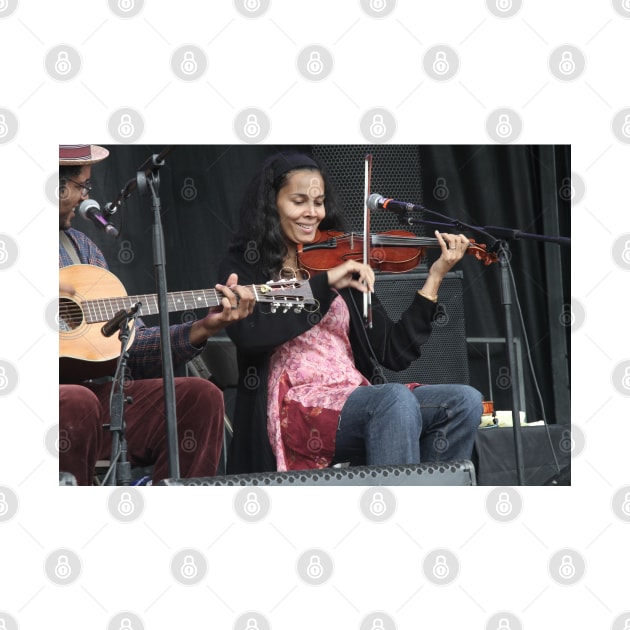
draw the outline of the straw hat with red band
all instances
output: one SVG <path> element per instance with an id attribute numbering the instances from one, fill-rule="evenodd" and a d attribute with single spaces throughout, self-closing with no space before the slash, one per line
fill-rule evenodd
<path id="1" fill-rule="evenodd" d="M 101 146 L 95 145 L 59 145 L 59 165 L 66 166 L 73 166 L 90 165 L 99 162 L 108 157 L 109 151 Z"/>

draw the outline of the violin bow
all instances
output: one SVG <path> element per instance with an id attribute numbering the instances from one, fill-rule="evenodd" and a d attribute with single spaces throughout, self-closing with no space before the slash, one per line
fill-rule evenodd
<path id="1" fill-rule="evenodd" d="M 363 247 L 363 263 L 370 266 L 371 254 L 370 250 L 371 244 L 370 219 L 370 211 L 367 204 L 368 198 L 371 192 L 372 155 L 368 153 L 365 157 L 365 184 L 364 207 L 364 224 Z M 372 305 L 371 294 L 369 291 L 363 294 L 363 315 L 366 327 L 372 329 Z"/>

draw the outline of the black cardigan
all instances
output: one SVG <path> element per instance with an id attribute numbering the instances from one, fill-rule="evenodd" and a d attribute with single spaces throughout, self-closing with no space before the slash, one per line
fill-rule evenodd
<path id="1" fill-rule="evenodd" d="M 252 315 L 227 327 L 226 331 L 236 346 L 239 375 L 238 389 L 233 422 L 234 432 L 228 456 L 227 469 L 228 474 L 276 471 L 276 461 L 267 435 L 267 400 L 269 361 L 271 354 L 276 347 L 306 331 L 325 315 L 337 293 L 328 286 L 327 273 L 320 273 L 309 281 L 313 295 L 319 303 L 319 317 L 304 311 L 298 314 L 293 312 L 269 314 L 269 305 L 257 304 Z M 420 348 L 429 338 L 437 304 L 417 294 L 398 322 L 392 322 L 375 293 L 372 297 L 373 329 L 365 329 L 362 316 L 362 294 L 354 289 L 343 289 L 338 292 L 347 303 L 350 315 L 350 342 L 356 367 L 370 382 L 385 383 L 379 364 L 393 371 L 403 370 L 420 355 Z M 261 276 L 259 267 L 246 261 L 246 257 L 241 252 L 231 252 L 222 262 L 219 268 L 219 278 L 226 278 L 231 273 L 237 273 L 239 285 L 261 284 L 270 280 Z"/>

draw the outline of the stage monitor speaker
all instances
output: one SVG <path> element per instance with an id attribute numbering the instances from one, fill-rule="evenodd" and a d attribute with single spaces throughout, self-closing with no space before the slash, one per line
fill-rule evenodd
<path id="1" fill-rule="evenodd" d="M 373 157 L 373 165 L 370 191 L 388 197 L 420 204 L 423 200 L 423 189 L 419 147 L 415 145 L 397 145 L 379 144 L 375 145 L 312 145 L 312 154 L 322 162 L 333 182 L 350 231 L 363 231 L 365 176 L 365 156 L 370 153 Z M 394 229 L 404 229 L 420 236 L 425 234 L 425 228 L 421 225 L 410 226 L 406 223 L 402 226 L 398 214 L 385 210 L 370 213 L 371 227 L 373 232 L 381 232 Z"/>
<path id="2" fill-rule="evenodd" d="M 450 462 L 399 466 L 364 466 L 318 469 L 298 471 L 232 475 L 202 478 L 176 479 L 164 479 L 156 485 L 178 486 L 352 486 L 476 486 L 475 470 L 471 462 L 467 460 Z"/>
<path id="3" fill-rule="evenodd" d="M 547 426 L 521 426 L 521 439 L 523 451 L 524 485 L 531 486 L 554 485 L 570 485 L 570 466 L 571 436 L 570 425 L 553 424 Z M 490 427 L 478 429 L 472 457 L 477 474 L 478 485 L 489 486 L 517 485 L 518 481 L 515 458 L 513 427 Z"/>
<path id="4" fill-rule="evenodd" d="M 469 384 L 469 375 L 463 297 L 463 271 L 448 272 L 440 286 L 438 309 L 432 325 L 432 332 L 430 338 L 422 347 L 421 357 L 412 363 L 407 369 L 400 372 L 384 370 L 388 381 L 401 383 L 418 382 L 424 384 Z M 419 271 L 403 274 L 377 274 L 375 292 L 392 320 L 397 321 L 413 300 L 418 289 L 422 287 L 429 273 Z"/>

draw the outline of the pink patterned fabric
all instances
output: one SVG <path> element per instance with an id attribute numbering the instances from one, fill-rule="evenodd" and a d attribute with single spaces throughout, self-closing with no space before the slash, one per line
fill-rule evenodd
<path id="1" fill-rule="evenodd" d="M 343 298 L 337 296 L 321 322 L 304 333 L 278 347 L 271 356 L 268 392 L 268 433 L 279 471 L 315 468 L 324 468 L 330 464 L 335 452 L 335 439 L 340 411 L 351 393 L 359 386 L 366 385 L 370 382 L 355 368 L 348 336 L 349 326 L 349 313 Z"/>

